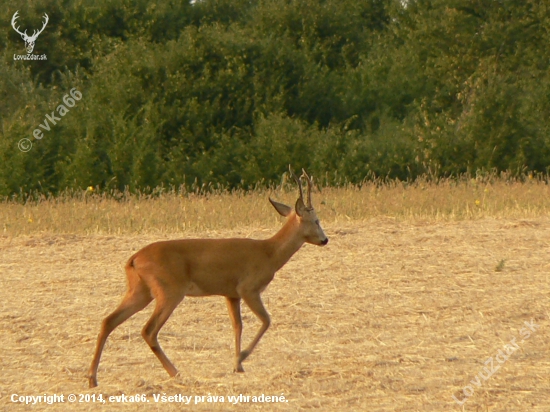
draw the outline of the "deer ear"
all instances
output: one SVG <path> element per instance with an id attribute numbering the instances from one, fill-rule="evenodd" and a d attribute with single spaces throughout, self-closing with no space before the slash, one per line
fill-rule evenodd
<path id="1" fill-rule="evenodd" d="M 296 214 L 301 217 L 302 217 L 304 213 L 307 209 L 303 201 L 302 197 L 301 197 L 296 201 L 295 208 Z"/>
<path id="2" fill-rule="evenodd" d="M 292 211 L 291 207 L 290 207 L 286 205 L 275 201 L 270 198 L 269 199 L 270 202 L 279 214 L 284 217 L 288 216 L 291 212 Z"/>

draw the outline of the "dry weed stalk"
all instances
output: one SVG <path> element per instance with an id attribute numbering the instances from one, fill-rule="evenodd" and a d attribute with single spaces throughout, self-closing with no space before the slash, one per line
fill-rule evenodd
<path id="1" fill-rule="evenodd" d="M 257 189 L 250 192 L 215 190 L 210 193 L 189 193 L 170 191 L 154 195 L 132 194 L 97 194 L 89 190 L 81 193 L 66 194 L 53 198 L 43 197 L 35 201 L 22 202 L 11 200 L 0 202 L 0 230 L 4 235 L 13 236 L 46 233 L 108 234 L 113 235 L 143 233 L 197 233 L 202 231 L 223 230 L 238 227 L 265 227 L 267 221 L 270 229 L 276 226 L 278 221 L 271 213 L 269 204 L 265 201 L 271 191 L 264 189 Z M 377 180 L 366 182 L 359 186 L 325 187 L 318 196 L 319 210 L 327 223 L 354 221 L 364 221 L 381 216 L 396 218 L 401 220 L 454 221 L 488 217 L 499 218 L 530 218 L 549 215 L 550 209 L 550 189 L 545 179 L 539 178 L 512 179 L 491 176 L 472 179 L 420 179 L 414 182 L 388 181 Z M 276 188 L 277 196 L 285 201 L 292 201 L 292 194 L 287 186 Z M 225 219 L 217 218 L 223 214 Z"/>

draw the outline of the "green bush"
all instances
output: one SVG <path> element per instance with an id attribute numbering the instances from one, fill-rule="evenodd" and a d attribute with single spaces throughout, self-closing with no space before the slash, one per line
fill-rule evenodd
<path id="1" fill-rule="evenodd" d="M 279 183 L 289 164 L 306 168 L 324 184 L 359 183 L 366 179 L 384 177 L 411 180 L 428 172 L 433 176 L 450 176 L 479 170 L 548 172 L 550 161 L 550 78 L 548 72 L 550 53 L 549 15 L 544 4 L 530 0 L 498 2 L 427 0 L 408 1 L 406 7 L 400 0 L 305 0 L 201 0 L 191 4 L 187 1 L 43 0 L 22 4 L 16 0 L 6 0 L 0 14 L 0 196 L 30 193 L 56 193 L 93 186 L 103 190 L 154 192 L 155 187 L 248 188 Z M 17 9 L 22 30 L 39 28 L 45 12 L 51 20 L 36 42 L 36 53 L 47 53 L 47 61 L 15 61 L 12 55 L 24 53 L 22 38 L 9 25 Z M 31 134 L 74 87 L 84 95 L 39 141 Z M 18 142 L 26 138 L 31 140 L 33 148 L 25 153 L 18 149 Z"/>

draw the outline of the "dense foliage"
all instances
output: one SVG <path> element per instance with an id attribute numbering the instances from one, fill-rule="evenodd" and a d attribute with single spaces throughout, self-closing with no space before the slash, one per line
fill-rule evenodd
<path id="1" fill-rule="evenodd" d="M 32 2 L 6 0 L 0 11 L 0 195 L 34 191 L 54 194 L 65 188 L 137 189 L 206 184 L 248 188 L 259 182 L 277 182 L 289 163 L 309 170 L 327 184 L 344 181 L 357 182 L 376 175 L 409 180 L 423 173 L 450 176 L 482 169 L 547 172 L 550 161 L 550 5 L 536 0 L 203 0 L 191 4 L 184 0 L 41 0 Z M 14 60 L 14 54 L 25 54 L 24 43 L 11 26 L 11 18 L 18 9 L 21 29 L 39 29 L 44 12 L 49 14 L 49 24 L 37 39 L 34 54 L 47 54 L 46 61 Z M 38 140 L 32 134 L 75 87 L 84 96 Z M 19 140 L 30 138 L 34 147 L 26 153 L 18 149 Z"/>

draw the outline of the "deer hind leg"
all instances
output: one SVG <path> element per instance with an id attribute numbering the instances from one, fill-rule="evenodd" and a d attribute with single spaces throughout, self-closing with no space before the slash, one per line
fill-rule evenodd
<path id="1" fill-rule="evenodd" d="M 122 301 L 115 311 L 114 311 L 104 319 L 101 328 L 98 338 L 95 352 L 89 372 L 89 388 L 97 387 L 97 372 L 102 352 L 106 341 L 111 332 L 130 317 L 144 308 L 153 300 L 149 289 L 134 271 L 128 274 L 129 282 L 129 289 Z"/>
<path id="2" fill-rule="evenodd" d="M 241 348 L 242 323 L 240 307 L 241 298 L 233 298 L 227 297 L 226 301 L 228 308 L 230 317 L 234 331 L 235 335 L 235 361 L 234 372 L 245 372 L 239 359 Z"/>
<path id="3" fill-rule="evenodd" d="M 156 307 L 151 317 L 142 330 L 142 335 L 144 339 L 150 347 L 153 352 L 160 361 L 165 369 L 171 377 L 175 377 L 178 372 L 176 368 L 164 353 L 158 341 L 158 334 L 160 330 L 175 309 L 185 296 L 183 295 L 178 295 L 173 293 L 169 296 L 161 292 L 160 296 L 155 296 L 156 300 Z"/>
<path id="4" fill-rule="evenodd" d="M 267 311 L 264 306 L 259 293 L 254 293 L 241 296 L 247 305 L 251 310 L 261 321 L 262 325 L 253 340 L 247 348 L 240 353 L 236 363 L 239 365 L 250 355 L 257 344 L 270 325 L 270 317 Z"/>

